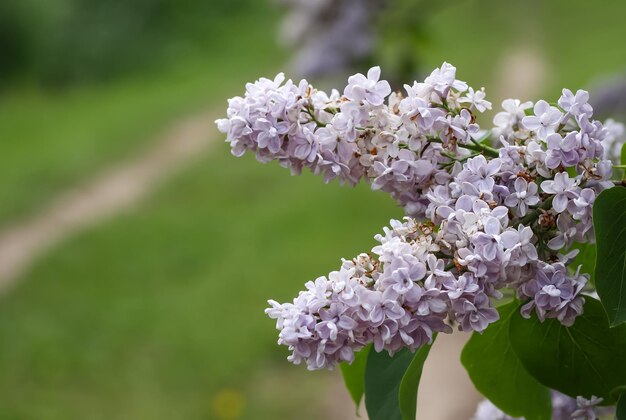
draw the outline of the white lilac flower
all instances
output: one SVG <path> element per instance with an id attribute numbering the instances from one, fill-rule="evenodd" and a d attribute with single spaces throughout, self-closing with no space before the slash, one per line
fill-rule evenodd
<path id="1" fill-rule="evenodd" d="M 484 98 L 487 96 L 483 88 L 477 91 L 476 91 L 470 86 L 464 96 L 459 99 L 459 103 L 469 103 L 472 107 L 476 108 L 479 112 L 483 112 L 492 108 L 492 104 Z"/>
<path id="2" fill-rule="evenodd" d="M 548 135 L 554 133 L 562 119 L 563 115 L 559 109 L 549 105 L 545 100 L 541 100 L 534 104 L 534 116 L 525 116 L 522 120 L 522 124 L 527 130 L 536 131 L 537 137 L 542 140 L 546 139 Z"/>
<path id="3" fill-rule="evenodd" d="M 479 137 L 479 131 L 480 129 L 478 125 L 472 122 L 472 114 L 466 109 L 462 109 L 459 114 L 450 119 L 439 119 L 443 124 L 448 126 L 454 137 L 461 143 L 468 143 L 471 139 L 475 139 Z"/>
<path id="4" fill-rule="evenodd" d="M 558 105 L 569 114 L 576 116 L 584 114 L 588 117 L 591 117 L 593 113 L 593 109 L 589 103 L 589 92 L 582 90 L 578 90 L 574 95 L 570 89 L 563 89 L 562 94 L 558 101 Z"/>
<path id="5" fill-rule="evenodd" d="M 591 217 L 591 207 L 594 202 L 596 197 L 596 193 L 593 189 L 589 188 L 585 188 L 580 191 L 579 196 L 573 200 L 569 202 L 568 206 L 568 210 L 573 217 L 577 220 L 584 220 Z"/>
<path id="6" fill-rule="evenodd" d="M 535 239 L 533 230 L 529 227 L 520 224 L 516 231 L 513 229 L 509 229 L 502 233 L 503 238 L 508 236 L 510 237 L 506 239 L 510 242 L 515 243 L 514 247 L 510 248 L 511 260 L 516 262 L 517 265 L 524 266 L 529 262 L 535 262 L 538 258 L 538 254 L 535 246 L 532 241 Z"/>
<path id="7" fill-rule="evenodd" d="M 344 96 L 349 99 L 358 102 L 365 100 L 374 106 L 378 106 L 382 105 L 386 97 L 392 92 L 389 83 L 384 80 L 379 80 L 381 71 L 380 67 L 373 67 L 367 72 L 367 77 L 360 73 L 352 76 L 348 79 L 348 85 L 344 91 Z"/>
<path id="8" fill-rule="evenodd" d="M 523 103 L 518 99 L 505 99 L 502 103 L 502 108 L 505 110 L 498 113 L 494 116 L 493 123 L 497 128 L 497 135 L 512 133 L 518 126 L 524 117 L 526 116 L 525 111 L 533 107 L 533 103 L 529 101 Z"/>
<path id="9" fill-rule="evenodd" d="M 471 420 L 517 420 L 517 419 L 508 415 L 501 410 L 488 400 L 484 400 L 479 403 L 473 416 Z"/>
<path id="10" fill-rule="evenodd" d="M 424 83 L 427 85 L 432 86 L 433 90 L 442 98 L 446 98 L 451 88 L 461 92 L 465 92 L 468 88 L 467 83 L 456 79 L 456 68 L 448 63 L 444 62 L 440 68 L 436 69 L 425 79 Z"/>

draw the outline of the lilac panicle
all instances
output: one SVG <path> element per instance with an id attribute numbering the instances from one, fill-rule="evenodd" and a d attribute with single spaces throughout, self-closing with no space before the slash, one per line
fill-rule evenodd
<path id="1" fill-rule="evenodd" d="M 416 349 L 431 341 L 434 333 L 458 330 L 482 332 L 499 317 L 494 305 L 504 290 L 514 291 L 522 303 L 522 316 L 536 315 L 542 321 L 551 317 L 569 326 L 583 310 L 585 288 L 589 277 L 570 265 L 576 254 L 572 244 L 593 242 L 592 205 L 598 193 L 611 186 L 611 158 L 605 147 L 613 149 L 620 130 L 613 122 L 607 127 L 594 119 L 587 92 L 564 90 L 555 107 L 542 99 L 534 103 L 509 98 L 502 103 L 503 110 L 495 115 L 493 130 L 484 130 L 476 123 L 476 114 L 491 108 L 483 89 L 476 90 L 457 78 L 455 67 L 445 62 L 422 82 L 405 85 L 405 93 L 391 92 L 378 67 L 350 77 L 346 88 L 323 93 L 304 80 L 296 83 L 279 74 L 275 79 L 261 79 L 246 86 L 245 96 L 230 99 L 226 118 L 215 121 L 236 156 L 252 152 L 261 163 L 275 160 L 296 174 L 306 168 L 330 181 L 334 179 L 352 185 L 364 180 L 375 190 L 387 192 L 402 206 L 407 216 L 404 221 L 394 221 L 376 237 L 378 244 L 369 252 L 343 262 L 339 270 L 305 284 L 306 288 L 290 304 L 271 301 L 266 313 L 277 322 L 280 344 L 290 347 L 292 363 L 305 362 L 310 369 L 331 368 L 339 362 L 352 362 L 355 352 L 371 343 L 377 351 L 397 352 L 403 348 Z"/>

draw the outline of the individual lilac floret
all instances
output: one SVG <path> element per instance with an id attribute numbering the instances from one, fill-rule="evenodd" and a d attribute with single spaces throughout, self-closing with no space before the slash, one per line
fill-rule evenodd
<path id="1" fill-rule="evenodd" d="M 580 133 L 576 132 L 570 132 L 564 137 L 557 133 L 553 133 L 547 136 L 546 141 L 548 148 L 546 162 L 546 166 L 551 169 L 555 169 L 560 166 L 567 167 L 571 167 L 577 165 L 581 160 L 578 149 L 580 147 L 579 140 Z"/>
<path id="2" fill-rule="evenodd" d="M 538 188 L 534 182 L 529 182 L 523 178 L 520 177 L 515 180 L 514 185 L 514 190 L 505 200 L 505 205 L 515 209 L 518 216 L 524 216 L 527 214 L 529 206 L 534 206 L 538 204 L 540 200 L 537 194 Z"/>
<path id="3" fill-rule="evenodd" d="M 581 235 L 582 233 L 572 218 L 566 213 L 562 213 L 557 218 L 557 232 L 556 236 L 549 240 L 547 244 L 550 249 L 555 250 L 560 250 L 563 248 L 569 249 L 572 244 L 575 240 L 582 241 Z"/>
<path id="4" fill-rule="evenodd" d="M 490 110 L 492 107 L 492 103 L 486 100 L 486 94 L 483 88 L 475 92 L 472 87 L 469 87 L 465 97 L 460 98 L 459 101 L 461 103 L 468 103 L 480 112 L 484 112 L 486 110 Z"/>
<path id="5" fill-rule="evenodd" d="M 534 116 L 527 116 L 522 119 L 522 123 L 527 130 L 536 131 L 538 138 L 542 140 L 546 139 L 548 135 L 554 133 L 562 119 L 563 115 L 559 109 L 549 105 L 545 100 L 539 100 L 534 106 Z"/>
<path id="6" fill-rule="evenodd" d="M 522 119 L 526 116 L 525 111 L 533 107 L 533 103 L 529 101 L 523 103 L 518 99 L 505 99 L 502 103 L 503 111 L 496 114 L 493 120 L 494 125 L 497 127 L 496 134 L 498 135 L 509 135 L 519 128 Z"/>
<path id="7" fill-rule="evenodd" d="M 554 195 L 552 206 L 557 213 L 562 213 L 567 208 L 569 200 L 574 199 L 578 197 L 577 188 L 578 180 L 570 178 L 568 172 L 560 172 L 555 175 L 554 180 L 546 180 L 541 183 L 541 189 L 546 193 Z"/>
<path id="8" fill-rule="evenodd" d="M 460 92 L 465 92 L 468 88 L 467 83 L 456 79 L 456 67 L 446 62 L 444 62 L 441 67 L 435 70 L 425 79 L 424 84 L 430 87 L 442 98 L 446 98 L 451 89 L 454 89 Z"/>
<path id="9" fill-rule="evenodd" d="M 365 100 L 374 106 L 378 106 L 382 105 L 386 97 L 392 92 L 389 83 L 384 80 L 379 80 L 380 78 L 381 71 L 380 67 L 373 67 L 367 72 L 367 77 L 360 73 L 352 76 L 348 79 L 348 85 L 344 91 L 344 96 L 349 99 L 357 102 Z"/>
<path id="10" fill-rule="evenodd" d="M 589 103 L 589 92 L 582 90 L 578 90 L 574 95 L 570 89 L 563 89 L 562 94 L 558 101 L 558 105 L 569 114 L 576 116 L 584 115 L 589 118 L 593 115 L 593 109 Z"/>

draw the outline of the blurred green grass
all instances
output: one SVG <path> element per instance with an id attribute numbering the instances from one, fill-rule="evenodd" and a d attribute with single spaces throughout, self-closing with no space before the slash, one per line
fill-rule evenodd
<path id="1" fill-rule="evenodd" d="M 328 376 L 288 365 L 285 350 L 277 348 L 273 322 L 262 315 L 266 299 L 290 300 L 306 281 L 338 267 L 339 259 L 371 248 L 373 235 L 392 217 L 402 216 L 391 200 L 362 186 L 354 190 L 328 184 L 308 174 L 296 179 L 276 165 L 259 165 L 251 156 L 234 160 L 223 145 L 173 180 L 137 209 L 77 236 L 44 257 L 0 303 L 0 393 L 0 419 L 58 419 L 217 418 L 214 398 L 231 389 L 244 399 L 244 419 L 319 418 L 318 403 L 330 396 L 319 393 Z M 224 97 L 242 93 L 242 83 L 276 67 L 271 18 L 241 19 L 210 57 L 198 57 L 143 78 L 130 78 L 54 97 L 34 92 L 27 96 L 17 91 L 0 102 L 0 138 L 4 139 L 0 163 L 0 225 L 37 208 L 58 191 L 118 158 L 141 150 L 157 132 L 180 115 L 204 106 L 225 106 Z M 500 5 L 493 0 L 461 2 L 434 15 L 428 24 L 434 39 L 422 49 L 427 69 L 447 60 L 459 67 L 458 77 L 489 90 L 498 76 L 496 63 L 509 48 L 525 45 L 540 49 L 558 75 L 547 82 L 546 94 L 557 95 L 561 87 L 584 87 L 599 74 L 623 70 L 626 60 L 619 42 L 626 3 L 604 4 L 584 9 L 565 2 Z M 569 28 L 582 16 L 595 31 L 577 32 Z M 533 8 L 533 15 L 510 25 L 510 17 L 524 13 L 527 6 Z M 450 24 L 462 20 L 467 26 Z"/>
<path id="2" fill-rule="evenodd" d="M 374 244 L 372 237 L 391 216 L 400 217 L 400 212 L 384 194 L 372 194 L 365 185 L 354 190 L 324 183 L 309 174 L 297 179 L 276 165 L 260 165 L 251 157 L 235 161 L 222 146 L 200 164 L 171 182 L 141 208 L 82 235 L 62 246 L 39 264 L 0 305 L 0 341 L 8 344 L 0 347 L 0 392 L 3 396 L 0 418 L 211 418 L 210 401 L 222 388 L 234 388 L 243 394 L 248 404 L 246 419 L 284 418 L 297 400 L 306 416 L 306 404 L 314 404 L 308 387 L 288 383 L 264 400 L 257 399 L 258 385 L 249 381 L 259 371 L 271 372 L 305 368 L 290 367 L 276 346 L 273 322 L 263 315 L 266 299 L 288 300 L 298 292 L 305 280 L 339 267 L 339 256 L 350 257 Z M 289 401 L 271 400 L 283 394 Z"/>
<path id="3" fill-rule="evenodd" d="M 561 0 L 546 1 L 530 0 L 522 2 L 494 0 L 461 0 L 445 4 L 426 21 L 428 40 L 416 47 L 416 52 L 422 54 L 425 72 L 439 65 L 444 61 L 450 62 L 458 68 L 457 77 L 476 87 L 485 86 L 488 96 L 495 94 L 506 96 L 506 92 L 494 92 L 496 81 L 501 77 L 499 64 L 521 47 L 527 47 L 537 52 L 540 58 L 546 61 L 548 71 L 542 94 L 551 97 L 559 95 L 563 87 L 572 89 L 589 88 L 590 83 L 618 73 L 623 75 L 626 65 L 626 55 L 622 41 L 626 35 L 626 28 L 623 23 L 626 12 L 626 2 L 602 0 L 591 3 L 581 1 Z M 538 98 L 526 97 L 522 100 L 537 100 Z M 494 103 L 494 108 L 499 108 L 500 103 Z"/>
<path id="4" fill-rule="evenodd" d="M 271 10 L 256 17 L 244 15 L 230 24 L 231 34 L 213 47 L 210 54 L 204 55 L 197 52 L 181 57 L 167 67 L 99 84 L 78 87 L 64 91 L 45 91 L 21 86 L 0 97 L 0 137 L 2 144 L 0 165 L 0 227 L 17 216 L 24 216 L 40 207 L 58 192 L 80 181 L 83 177 L 91 175 L 110 162 L 141 151 L 165 128 L 180 117 L 199 109 L 224 104 L 224 98 L 231 92 L 240 88 L 248 80 L 258 77 L 259 73 L 274 73 L 281 55 L 277 47 L 272 47 L 275 34 L 267 29 L 272 26 L 275 15 Z M 263 48 L 246 48 L 253 39 L 267 46 Z"/>

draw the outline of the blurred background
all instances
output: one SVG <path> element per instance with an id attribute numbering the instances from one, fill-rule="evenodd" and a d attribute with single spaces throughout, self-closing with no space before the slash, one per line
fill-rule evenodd
<path id="1" fill-rule="evenodd" d="M 2 0 L 0 12 L 0 419 L 345 419 L 354 412 L 337 372 L 307 372 L 286 362 L 286 350 L 277 346 L 274 322 L 263 315 L 266 299 L 291 300 L 307 281 L 338 267 L 339 260 L 369 249 L 382 226 L 403 214 L 386 195 L 371 192 L 367 186 L 343 188 L 306 174 L 296 179 L 276 164 L 260 165 L 250 156 L 235 160 L 212 121 L 225 113 L 226 98 L 244 93 L 244 82 L 285 70 L 291 78 L 304 76 L 323 87 L 343 87 L 345 76 L 377 63 L 396 87 L 425 75 L 446 60 L 458 66 L 458 77 L 476 87 L 484 86 L 496 110 L 504 96 L 534 101 L 541 95 L 556 100 L 562 87 L 590 89 L 604 116 L 624 116 L 625 2 L 461 0 L 442 3 L 417 0 Z"/>

